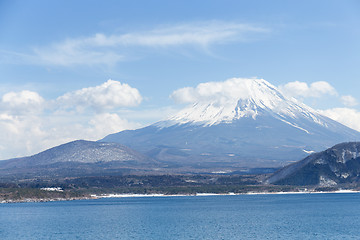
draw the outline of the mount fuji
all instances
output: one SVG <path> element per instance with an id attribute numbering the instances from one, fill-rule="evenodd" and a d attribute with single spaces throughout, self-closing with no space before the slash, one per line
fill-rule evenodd
<path id="1" fill-rule="evenodd" d="M 198 91 L 198 101 L 168 119 L 137 130 L 128 130 L 106 136 L 100 141 L 121 143 L 171 166 L 199 168 L 211 168 L 215 169 L 236 168 L 280 167 L 299 160 L 307 156 L 314 151 L 321 151 L 339 142 L 360 140 L 360 133 L 326 117 L 309 107 L 293 98 L 289 98 L 283 94 L 274 86 L 262 79 L 249 79 L 233 78 L 221 83 L 214 89 L 204 92 Z M 214 81 L 213 85 L 217 86 Z"/>

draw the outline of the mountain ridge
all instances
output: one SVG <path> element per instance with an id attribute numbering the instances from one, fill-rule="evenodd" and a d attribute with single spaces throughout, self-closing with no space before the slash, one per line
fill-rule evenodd
<path id="1" fill-rule="evenodd" d="M 315 153 L 300 161 L 280 169 L 267 179 L 267 183 L 285 185 L 319 185 L 323 187 L 337 186 L 339 184 L 351 184 L 360 182 L 360 142 L 347 142 L 338 144 L 321 152 Z"/>
<path id="2" fill-rule="evenodd" d="M 225 82 L 234 89 L 225 96 L 218 93 L 205 93 L 205 97 L 191 106 L 184 109 L 174 116 L 141 129 L 126 131 L 108 135 L 100 141 L 121 143 L 161 161 L 174 162 L 178 164 L 191 164 L 196 165 L 230 163 L 234 166 L 251 167 L 279 167 L 305 158 L 310 152 L 323 150 L 339 142 L 360 140 L 360 133 L 324 116 L 307 106 L 285 96 L 271 84 L 262 79 L 231 79 Z"/>
<path id="3" fill-rule="evenodd" d="M 9 177 L 14 176 L 26 176 L 30 177 L 35 176 L 55 176 L 59 175 L 70 176 L 98 174 L 104 174 L 113 173 L 120 174 L 129 170 L 144 169 L 149 170 L 163 166 L 162 164 L 151 158 L 118 143 L 105 143 L 81 140 L 78 140 L 60 145 L 31 156 L 6 160 L 0 161 L 0 177 L 5 176 Z"/>

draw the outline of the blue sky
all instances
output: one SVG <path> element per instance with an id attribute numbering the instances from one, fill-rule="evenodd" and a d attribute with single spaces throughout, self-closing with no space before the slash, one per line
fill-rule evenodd
<path id="1" fill-rule="evenodd" d="M 0 130 L 4 133 L 0 139 L 0 159 L 31 154 L 55 145 L 81 138 L 96 140 L 112 132 L 144 126 L 164 118 L 182 108 L 170 96 L 174 91 L 186 87 L 195 87 L 199 84 L 212 81 L 221 82 L 233 77 L 250 78 L 262 78 L 330 117 L 360 131 L 360 121 L 358 89 L 360 89 L 360 1 L 151 1 L 32 1 L 0 0 Z"/>

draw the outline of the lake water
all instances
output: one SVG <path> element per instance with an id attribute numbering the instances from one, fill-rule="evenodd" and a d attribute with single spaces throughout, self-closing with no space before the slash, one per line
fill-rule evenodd
<path id="1" fill-rule="evenodd" d="M 360 193 L 339 193 L 337 194 L 303 194 L 281 195 L 252 195 L 220 196 L 154 197 L 116 198 L 57 202 L 0 204 L 0 239 L 99 239 L 360 239 Z"/>

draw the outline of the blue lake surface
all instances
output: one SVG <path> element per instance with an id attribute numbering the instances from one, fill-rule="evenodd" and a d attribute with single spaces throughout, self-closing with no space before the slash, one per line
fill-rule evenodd
<path id="1" fill-rule="evenodd" d="M 137 239 L 360 239 L 360 193 L 338 193 L 336 194 L 310 194 L 210 196 L 115 198 L 106 199 L 37 203 L 0 204 L 0 239 Z"/>

